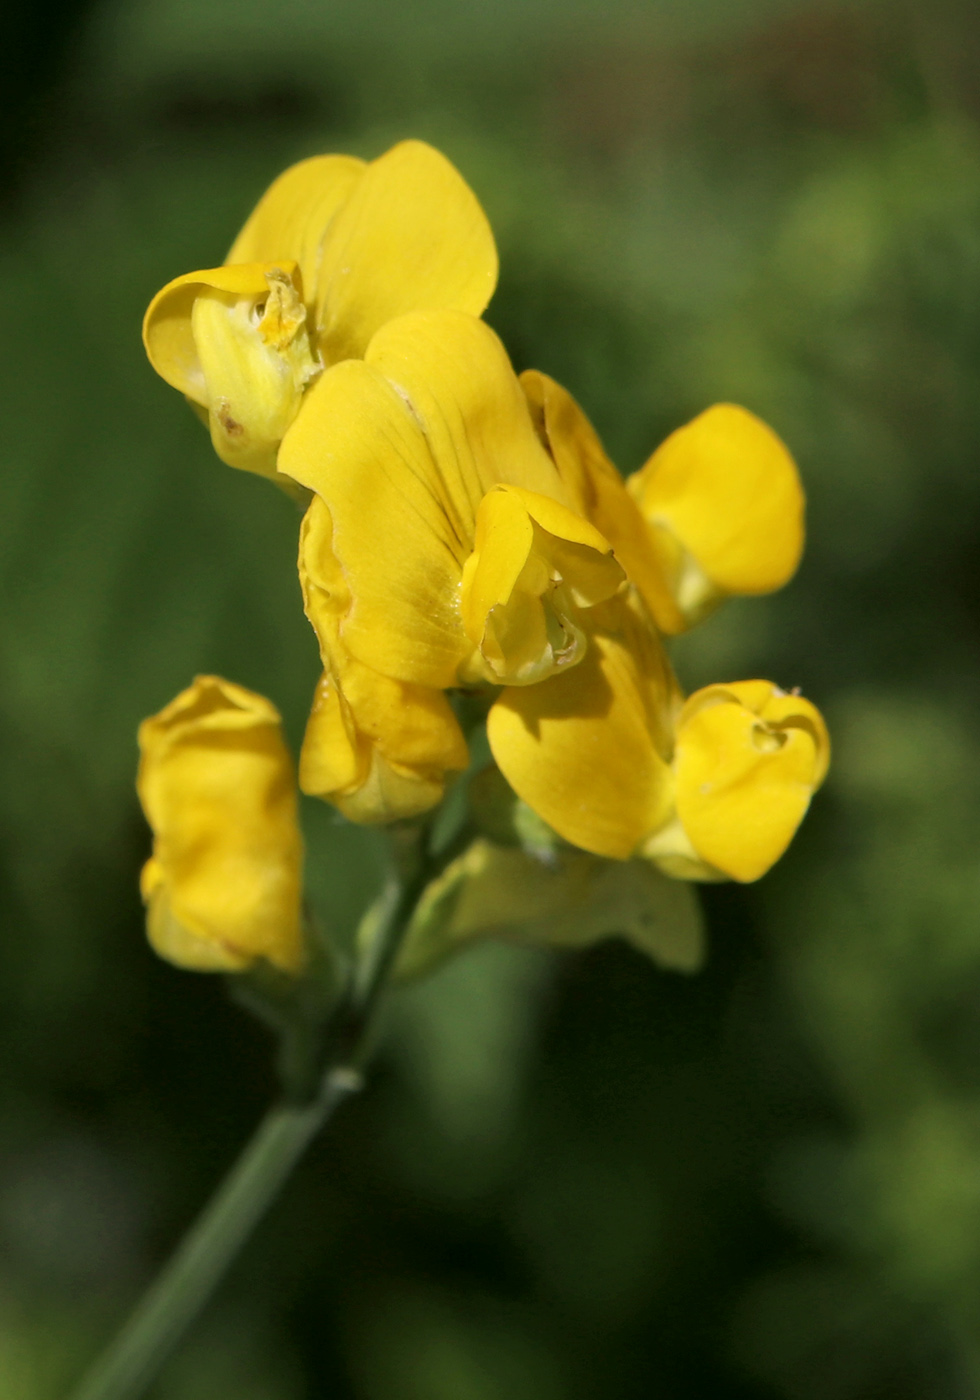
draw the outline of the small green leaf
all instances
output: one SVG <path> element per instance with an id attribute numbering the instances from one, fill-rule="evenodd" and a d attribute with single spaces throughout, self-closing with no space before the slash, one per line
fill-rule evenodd
<path id="1" fill-rule="evenodd" d="M 642 859 L 618 863 L 563 846 L 537 855 L 514 846 L 500 846 L 480 837 L 427 888 L 412 921 L 395 970 L 400 977 L 418 975 L 474 939 L 499 938 L 518 943 L 580 948 L 611 936 L 621 936 L 660 965 L 677 971 L 694 972 L 702 965 L 704 953 L 703 928 L 696 894 L 687 883 L 668 879 Z"/>

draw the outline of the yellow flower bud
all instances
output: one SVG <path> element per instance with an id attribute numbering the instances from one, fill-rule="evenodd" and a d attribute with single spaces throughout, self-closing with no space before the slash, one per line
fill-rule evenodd
<path id="1" fill-rule="evenodd" d="M 718 404 L 669 436 L 642 468 L 627 480 L 627 486 L 651 530 L 651 541 L 687 627 L 697 621 L 726 595 L 767 593 L 784 585 L 796 570 L 803 547 L 803 491 L 793 458 L 777 435 L 753 414 L 735 405 Z M 683 630 L 660 623 L 667 631 Z"/>
<path id="2" fill-rule="evenodd" d="M 798 695 L 785 693 L 765 680 L 706 687 L 690 696 L 678 716 L 674 760 L 676 820 L 657 831 L 642 852 L 670 874 L 684 878 L 730 878 L 743 882 L 756 881 L 783 854 L 825 775 L 829 759 L 829 740 L 822 717 L 813 705 Z"/>
<path id="3" fill-rule="evenodd" d="M 198 970 L 238 971 L 262 956 L 283 970 L 296 971 L 303 959 L 300 910 L 302 850 L 292 761 L 282 738 L 279 713 L 266 698 L 215 676 L 200 676 L 158 714 L 142 722 L 139 732 L 141 757 L 136 788 L 154 836 L 153 851 L 142 872 L 141 888 L 147 907 L 148 939 L 160 955 L 178 965 Z"/>

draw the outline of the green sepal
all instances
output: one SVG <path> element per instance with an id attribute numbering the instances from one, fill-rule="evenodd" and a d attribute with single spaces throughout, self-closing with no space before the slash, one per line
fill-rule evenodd
<path id="1" fill-rule="evenodd" d="M 291 975 L 260 959 L 245 971 L 231 975 L 226 980 L 233 998 L 272 1030 L 278 1037 L 277 1069 L 286 1098 L 295 1102 L 307 1102 L 318 1090 L 325 1057 L 329 1051 L 328 1031 L 333 1013 L 349 981 L 349 972 L 332 944 L 317 928 L 311 916 L 307 913 L 305 936 L 306 961 L 299 975 Z"/>
<path id="2" fill-rule="evenodd" d="M 412 919 L 394 971 L 400 979 L 425 973 L 452 953 L 478 939 L 497 938 L 522 944 L 580 948 L 612 936 L 621 936 L 664 968 L 692 973 L 701 967 L 704 955 L 703 927 L 697 895 L 688 884 L 666 878 L 644 860 L 610 861 L 561 844 L 544 855 L 478 838 L 427 887 Z"/>

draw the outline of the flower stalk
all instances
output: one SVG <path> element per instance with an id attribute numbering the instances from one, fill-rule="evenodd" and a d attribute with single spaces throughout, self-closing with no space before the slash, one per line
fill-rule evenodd
<path id="1" fill-rule="evenodd" d="M 358 944 L 366 948 L 354 972 L 349 995 L 342 1000 L 323 1040 L 329 1064 L 320 1075 L 318 1092 L 306 1102 L 281 1101 L 270 1108 L 222 1184 L 124 1326 L 72 1396 L 70 1400 L 138 1400 L 206 1304 L 245 1243 L 276 1198 L 306 1149 L 342 1104 L 363 1086 L 362 1068 L 368 1053 L 376 1008 L 421 893 L 443 861 L 431 861 L 427 849 L 428 827 L 405 823 L 390 829 L 391 871 L 382 892 L 363 917 Z"/>

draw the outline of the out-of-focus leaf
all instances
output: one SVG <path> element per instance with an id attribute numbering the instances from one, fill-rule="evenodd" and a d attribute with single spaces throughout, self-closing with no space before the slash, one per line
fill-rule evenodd
<path id="1" fill-rule="evenodd" d="M 396 969 L 400 976 L 417 975 L 474 939 L 501 938 L 518 943 L 580 948 L 618 934 L 663 967 L 692 973 L 700 967 L 704 953 L 703 930 L 697 897 L 690 885 L 667 879 L 644 861 L 613 862 L 565 847 L 541 856 L 516 847 L 502 847 L 480 838 L 427 889 L 406 938 Z"/>

